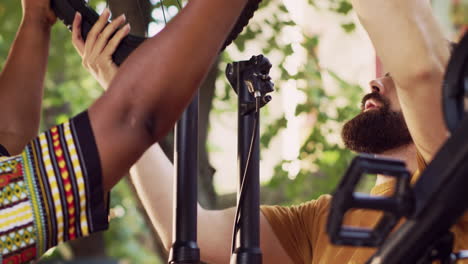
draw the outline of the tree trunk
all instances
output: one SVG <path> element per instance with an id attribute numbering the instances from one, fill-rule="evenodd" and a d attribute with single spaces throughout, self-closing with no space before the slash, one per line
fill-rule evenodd
<path id="1" fill-rule="evenodd" d="M 210 163 L 207 146 L 207 142 L 209 123 L 209 118 L 215 91 L 215 85 L 218 73 L 219 58 L 210 71 L 200 89 L 199 123 L 199 173 L 198 196 L 198 200 L 203 207 L 209 209 L 213 209 L 216 207 L 217 199 L 217 195 L 214 188 L 213 181 L 215 170 Z"/>
<path id="2" fill-rule="evenodd" d="M 124 13 L 126 17 L 127 21 L 131 26 L 131 34 L 136 35 L 142 37 L 147 37 L 147 32 L 148 26 L 151 21 L 151 16 L 152 6 L 149 0 L 108 0 L 109 8 L 110 8 L 114 18 L 115 18 Z"/>

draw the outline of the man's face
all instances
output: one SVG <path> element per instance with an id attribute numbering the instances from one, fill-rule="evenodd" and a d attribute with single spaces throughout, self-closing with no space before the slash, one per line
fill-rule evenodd
<path id="1" fill-rule="evenodd" d="M 346 123 L 343 128 L 342 133 L 342 137 L 346 147 L 353 151 L 374 154 L 381 154 L 387 151 L 410 144 L 412 141 L 411 136 L 405 122 L 401 109 L 393 80 L 389 74 L 383 77 L 370 82 L 371 92 L 363 98 L 361 106 L 361 113 Z"/>

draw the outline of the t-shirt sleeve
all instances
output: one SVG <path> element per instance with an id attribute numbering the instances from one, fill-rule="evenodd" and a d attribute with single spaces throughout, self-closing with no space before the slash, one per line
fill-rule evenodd
<path id="1" fill-rule="evenodd" d="M 421 152 L 417 151 L 417 161 L 419 173 L 420 171 L 421 173 L 426 169 L 427 165 L 427 164 L 423 157 L 420 153 Z"/>
<path id="2" fill-rule="evenodd" d="M 326 228 L 319 225 L 321 222 L 319 218 L 327 212 L 327 205 L 330 199 L 330 195 L 325 195 L 316 200 L 310 201 L 297 206 L 286 207 L 282 206 L 262 206 L 261 211 L 269 223 L 282 246 L 295 264 L 308 264 L 312 262 L 313 254 L 313 245 L 317 236 L 321 229 Z"/>
<path id="3" fill-rule="evenodd" d="M 62 242 L 82 237 L 108 228 L 108 206 L 104 198 L 100 160 L 87 112 L 85 112 L 70 120 L 40 135 L 27 146 L 21 155 L 10 157 L 0 157 L 0 262 L 7 263 L 23 263 L 39 257 L 48 249 Z"/>

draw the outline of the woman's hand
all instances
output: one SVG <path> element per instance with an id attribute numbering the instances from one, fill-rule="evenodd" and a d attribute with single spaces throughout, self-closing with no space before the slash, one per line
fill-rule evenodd
<path id="1" fill-rule="evenodd" d="M 115 51 L 120 43 L 130 32 L 130 25 L 128 24 L 122 27 L 126 20 L 125 16 L 122 15 L 109 23 L 110 11 L 106 8 L 89 33 L 85 42 L 81 34 L 81 28 L 82 18 L 81 14 L 77 13 L 73 22 L 72 35 L 72 43 L 83 60 L 83 65 L 94 77 L 101 85 L 105 89 L 107 89 L 118 70 L 118 66 L 112 61 L 112 55 Z"/>

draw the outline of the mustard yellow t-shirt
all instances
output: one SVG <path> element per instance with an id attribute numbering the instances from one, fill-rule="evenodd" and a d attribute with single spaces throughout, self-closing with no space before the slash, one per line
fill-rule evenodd
<path id="1" fill-rule="evenodd" d="M 298 206 L 287 207 L 277 206 L 262 206 L 262 212 L 270 224 L 281 244 L 295 264 L 358 264 L 365 263 L 375 252 L 376 248 L 369 248 L 338 246 L 332 245 L 329 240 L 326 230 L 326 226 L 331 199 L 331 195 L 323 195 L 316 200 L 307 202 Z M 377 222 L 381 214 L 357 209 L 347 213 L 344 222 L 345 225 L 364 227 L 373 227 Z M 466 213 L 455 226 L 451 227 L 455 235 L 455 240 L 454 251 L 456 252 L 464 249 L 468 249 L 468 216 Z M 386 182 L 373 188 L 370 195 L 383 196 L 391 194 L 395 182 Z M 418 155 L 419 170 L 412 176 L 412 182 L 415 182 L 419 177 L 419 171 L 424 171 L 425 163 Z M 468 264 L 468 261 L 461 261 L 457 262 Z"/>

